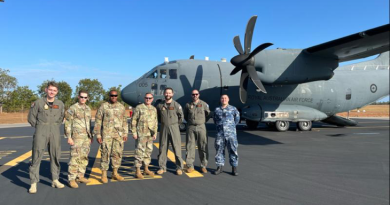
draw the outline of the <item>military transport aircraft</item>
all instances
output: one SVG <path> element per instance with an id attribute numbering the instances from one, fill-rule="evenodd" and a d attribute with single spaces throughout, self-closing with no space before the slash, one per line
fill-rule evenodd
<path id="1" fill-rule="evenodd" d="M 303 131 L 311 130 L 313 121 L 321 121 L 339 126 L 353 126 L 357 124 L 355 121 L 337 116 L 334 114 L 362 107 L 389 94 L 389 44 L 390 24 L 381 26 L 311 47 L 304 49 L 284 49 L 264 50 L 272 43 L 264 43 L 251 51 L 252 36 L 257 16 L 253 16 L 247 24 L 243 49 L 238 36 L 234 37 L 233 42 L 235 47 L 239 54 L 231 59 L 231 63 L 222 61 L 195 60 L 192 55 L 190 59 L 170 61 L 166 60 L 127 86 L 122 91 L 122 99 L 127 103 L 134 106 L 142 102 L 145 92 L 152 92 L 157 102 L 164 98 L 163 91 L 166 87 L 172 87 L 175 92 L 174 99 L 183 105 L 191 100 L 190 94 L 193 89 L 198 89 L 203 100 L 209 104 L 211 111 L 218 107 L 220 95 L 229 94 L 231 104 L 237 107 L 249 128 L 256 128 L 259 122 L 264 122 L 280 131 L 288 130 L 290 122 L 296 122 L 299 129 Z M 376 59 L 339 67 L 339 63 L 371 56 L 379 54 Z"/>

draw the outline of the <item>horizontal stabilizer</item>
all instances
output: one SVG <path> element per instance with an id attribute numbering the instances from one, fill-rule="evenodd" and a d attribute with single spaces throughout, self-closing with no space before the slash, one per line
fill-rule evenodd
<path id="1" fill-rule="evenodd" d="M 389 46 L 390 24 L 385 25 L 381 26 L 351 35 L 331 41 L 311 47 L 304 49 L 308 53 L 317 56 L 336 59 L 340 62 L 348 61 L 367 57 L 389 51 Z"/>
<path id="2" fill-rule="evenodd" d="M 334 125 L 343 127 L 344 126 L 356 126 L 358 124 L 357 122 L 350 119 L 344 118 L 339 116 L 333 115 L 321 121 L 325 123 Z"/>

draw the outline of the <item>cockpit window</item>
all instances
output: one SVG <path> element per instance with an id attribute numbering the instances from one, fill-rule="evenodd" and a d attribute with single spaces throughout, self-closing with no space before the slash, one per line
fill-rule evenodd
<path id="1" fill-rule="evenodd" d="M 167 86 L 168 85 L 160 85 L 160 95 L 164 95 L 164 91 Z"/>
<path id="2" fill-rule="evenodd" d="M 170 79 L 177 79 L 177 69 L 169 69 L 169 73 Z"/>
<path id="3" fill-rule="evenodd" d="M 158 85 L 156 83 L 152 83 L 151 86 L 151 92 L 153 95 L 157 95 L 157 90 L 158 92 L 157 88 L 158 90 Z"/>
<path id="4" fill-rule="evenodd" d="M 167 77 L 167 70 L 165 69 L 160 69 L 160 78 L 162 79 L 166 79 Z"/>
<path id="5" fill-rule="evenodd" d="M 156 79 L 158 76 L 157 70 L 153 71 L 148 77 L 147 75 L 147 78 L 151 78 Z"/>

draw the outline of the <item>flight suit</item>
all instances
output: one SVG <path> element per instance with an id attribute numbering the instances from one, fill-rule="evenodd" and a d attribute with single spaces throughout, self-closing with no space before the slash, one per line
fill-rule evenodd
<path id="1" fill-rule="evenodd" d="M 234 106 L 229 105 L 225 108 L 217 107 L 214 113 L 214 122 L 216 126 L 217 132 L 217 136 L 215 140 L 215 144 L 216 154 L 215 159 L 217 167 L 224 166 L 225 160 L 225 147 L 227 147 L 229 154 L 229 162 L 232 167 L 237 167 L 238 163 L 238 154 L 237 150 L 238 144 L 236 130 L 236 126 L 240 120 L 240 114 Z"/>
<path id="2" fill-rule="evenodd" d="M 192 102 L 187 103 L 184 112 L 184 117 L 187 122 L 186 143 L 186 163 L 188 168 L 192 167 L 195 159 L 195 147 L 197 141 L 199 156 L 201 163 L 201 167 L 207 168 L 208 159 L 209 155 L 208 154 L 208 138 L 205 124 L 209 118 L 210 112 L 208 104 L 201 100 L 196 104 Z"/>
<path id="3" fill-rule="evenodd" d="M 165 101 L 163 101 L 157 105 L 158 118 L 161 124 L 160 137 L 159 141 L 160 143 L 158 160 L 160 169 L 166 170 L 167 154 L 169 142 L 171 142 L 172 147 L 175 155 L 175 159 L 177 170 L 183 170 L 183 162 L 181 156 L 181 137 L 179 128 L 179 124 L 181 124 L 183 120 L 183 114 L 182 107 L 176 101 L 172 100 L 171 104 L 168 106 Z"/>
<path id="4" fill-rule="evenodd" d="M 64 125 L 65 133 L 65 138 L 72 138 L 75 145 L 71 146 L 70 155 L 70 159 L 68 169 L 68 177 L 69 181 L 74 180 L 78 177 L 81 178 L 84 176 L 88 162 L 88 157 L 90 150 L 90 144 L 92 139 L 91 130 L 91 110 L 88 105 L 80 106 L 78 102 L 69 108 L 65 113 L 65 127 Z"/>
<path id="5" fill-rule="evenodd" d="M 153 136 L 157 135 L 157 130 L 158 126 L 157 119 L 157 112 L 156 108 L 152 105 L 148 106 L 143 103 L 135 108 L 132 119 L 132 133 L 138 137 L 136 141 L 135 162 L 135 167 L 141 167 L 143 161 L 146 168 L 150 164 L 151 160 L 151 156 L 153 149 Z"/>
<path id="6" fill-rule="evenodd" d="M 46 98 L 42 98 L 35 101 L 31 106 L 28 116 L 28 121 L 32 127 L 35 127 L 35 132 L 33 137 L 32 152 L 32 158 L 31 163 L 29 168 L 29 172 L 31 183 L 35 183 L 39 182 L 39 174 L 40 164 L 44 153 L 47 146 L 48 146 L 48 152 L 50 156 L 50 168 L 53 181 L 59 179 L 60 170 L 60 166 L 59 159 L 61 155 L 61 148 L 60 127 L 63 121 L 64 117 L 64 106 L 63 102 L 57 99 L 54 100 L 52 105 L 48 103 Z"/>
<path id="7" fill-rule="evenodd" d="M 128 133 L 128 128 L 127 117 L 125 109 L 123 105 L 118 102 L 112 104 L 108 102 L 104 102 L 99 108 L 96 114 L 95 118 L 94 135 L 98 138 L 102 138 L 102 144 L 100 145 L 101 157 L 101 170 L 106 171 L 109 169 L 110 157 L 111 156 L 112 169 L 119 169 L 122 160 L 122 156 L 124 145 L 123 137 L 127 137 Z"/>

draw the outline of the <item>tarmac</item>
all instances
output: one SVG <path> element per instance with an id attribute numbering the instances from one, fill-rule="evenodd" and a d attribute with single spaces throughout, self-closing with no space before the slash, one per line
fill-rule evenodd
<path id="1" fill-rule="evenodd" d="M 389 119 L 373 119 L 353 118 L 360 123 L 355 127 L 341 128 L 321 123 L 314 123 L 312 131 L 298 132 L 293 124 L 287 132 L 270 131 L 263 123 L 256 130 L 248 130 L 242 123 L 237 127 L 239 163 L 238 170 L 240 176 L 232 176 L 228 156 L 224 168 L 224 173 L 215 176 L 211 173 L 216 169 L 214 157 L 215 153 L 214 144 L 216 133 L 213 123 L 207 123 L 209 138 L 209 161 L 207 174 L 200 173 L 198 154 L 196 156 L 195 166 L 196 172 L 179 176 L 175 175 L 174 157 L 170 156 L 167 164 L 168 172 L 161 176 L 150 177 L 140 180 L 134 178 L 134 141 L 131 135 L 125 144 L 122 165 L 120 172 L 125 178 L 125 182 L 118 182 L 110 179 L 108 184 L 100 184 L 100 177 L 98 144 L 95 140 L 92 145 L 86 176 L 91 182 L 87 184 L 81 184 L 79 189 L 73 189 L 67 186 L 63 189 L 56 189 L 51 187 L 50 165 L 47 153 L 42 161 L 37 194 L 29 194 L 28 190 L 30 183 L 28 171 L 34 129 L 24 124 L 0 126 L 0 194 L 1 204 L 11 205 L 30 204 L 67 204 L 193 204 L 229 204 L 312 205 L 346 205 L 389 204 Z M 66 184 L 69 158 L 69 146 L 63 138 L 62 147 L 60 181 Z M 152 156 L 151 171 L 157 171 L 158 140 L 156 140 Z M 185 159 L 185 133 L 182 133 L 182 155 Z M 111 169 L 107 175 L 111 176 Z"/>

